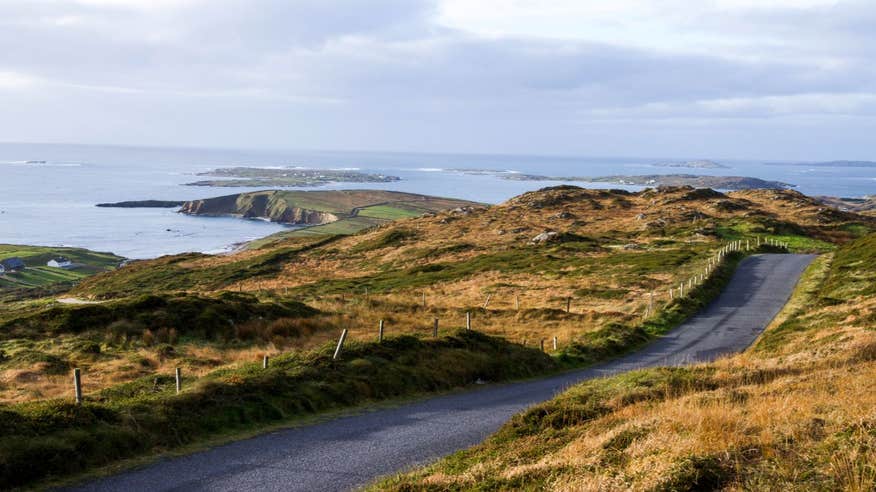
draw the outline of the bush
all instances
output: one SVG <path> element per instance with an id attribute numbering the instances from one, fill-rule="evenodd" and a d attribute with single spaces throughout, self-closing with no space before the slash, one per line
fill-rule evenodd
<path id="1" fill-rule="evenodd" d="M 235 338 L 235 327 L 239 324 L 262 319 L 271 321 L 283 318 L 306 318 L 315 315 L 318 311 L 301 303 L 292 301 L 274 302 L 260 302 L 255 296 L 239 294 L 225 294 L 215 297 L 188 295 L 183 293 L 163 296 L 151 295 L 94 305 L 54 307 L 5 322 L 0 328 L 7 332 L 26 332 L 32 336 L 36 333 L 48 336 L 101 330 L 110 341 L 119 342 L 142 336 L 149 338 L 145 329 L 151 331 L 153 340 L 143 340 L 148 345 L 155 343 L 172 343 L 181 335 L 217 340 L 227 340 Z"/>

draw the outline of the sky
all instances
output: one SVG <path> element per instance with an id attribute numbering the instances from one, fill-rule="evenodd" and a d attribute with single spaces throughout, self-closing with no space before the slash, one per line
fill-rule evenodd
<path id="1" fill-rule="evenodd" d="M 251 0 L 0 0 L 0 141 L 51 142 L 285 149 L 368 150 L 559 155 L 777 159 L 787 160 L 876 159 L 873 136 L 876 131 L 876 3 L 871 0 Z"/>

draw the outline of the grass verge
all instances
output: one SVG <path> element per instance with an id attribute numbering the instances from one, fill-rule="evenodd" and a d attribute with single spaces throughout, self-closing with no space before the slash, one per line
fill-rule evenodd
<path id="1" fill-rule="evenodd" d="M 578 337 L 561 352 L 559 359 L 564 365 L 571 366 L 586 365 L 612 358 L 634 351 L 679 325 L 718 297 L 731 279 L 740 261 L 746 256 L 742 253 L 734 252 L 727 255 L 725 259 L 703 283 L 697 285 L 684 297 L 675 299 L 639 324 L 631 324 L 611 323 L 597 330 L 584 333 Z"/>
<path id="2" fill-rule="evenodd" d="M 218 433 L 267 425 L 293 417 L 426 391 L 441 391 L 469 384 L 478 378 L 494 381 L 524 378 L 558 369 L 556 363 L 546 354 L 479 333 L 461 331 L 452 336 L 434 340 L 424 340 L 407 336 L 389 339 L 381 343 L 351 343 L 340 360 L 332 360 L 332 346 L 326 346 L 309 353 L 284 355 L 273 360 L 266 371 L 256 363 L 233 369 L 219 370 L 197 380 L 184 382 L 185 390 L 179 395 L 174 394 L 174 382 L 171 376 L 150 377 L 104 390 L 87 398 L 83 405 L 78 406 L 69 401 L 56 400 L 19 404 L 0 409 L 0 488 L 10 488 L 106 465 L 118 460 L 179 447 Z"/>

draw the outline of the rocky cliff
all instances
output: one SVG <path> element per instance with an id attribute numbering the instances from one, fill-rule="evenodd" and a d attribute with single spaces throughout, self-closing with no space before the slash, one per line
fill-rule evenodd
<path id="1" fill-rule="evenodd" d="M 262 219 L 279 223 L 299 225 L 318 225 L 337 221 L 341 218 L 334 213 L 297 206 L 285 199 L 283 194 L 275 191 L 245 193 L 185 202 L 180 209 L 180 213 L 192 215 L 215 216 L 236 216 L 245 218 Z"/>

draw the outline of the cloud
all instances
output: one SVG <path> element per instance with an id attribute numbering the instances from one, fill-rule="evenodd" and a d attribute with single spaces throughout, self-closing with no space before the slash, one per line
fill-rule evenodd
<path id="1" fill-rule="evenodd" d="M 0 90 L 20 90 L 32 87 L 37 83 L 36 79 L 28 75 L 14 72 L 0 72 Z"/>
<path id="2" fill-rule="evenodd" d="M 0 51 L 0 105 L 17 108 L 17 116 L 0 115 L 0 130 L 10 138 L 80 140 L 113 139 L 136 143 L 271 145 L 503 151 L 510 142 L 528 152 L 598 152 L 575 138 L 583 123 L 638 120 L 637 126 L 607 128 L 614 140 L 632 139 L 649 122 L 678 122 L 679 136 L 688 133 L 692 121 L 709 122 L 713 128 L 755 118 L 781 120 L 815 115 L 844 129 L 848 118 L 872 118 L 875 89 L 872 63 L 876 4 L 853 0 L 782 0 L 770 3 L 747 0 L 666 1 L 616 0 L 611 2 L 496 0 L 354 0 L 331 2 L 324 0 L 10 0 L 0 3 L 0 44 L 17 48 Z M 63 108 L 63 115 L 45 119 L 54 109 Z M 42 121 L 24 125 L 30 114 Z"/>

